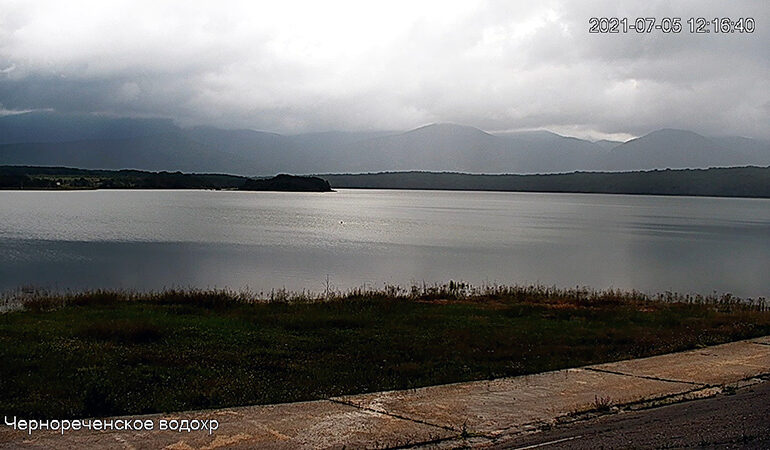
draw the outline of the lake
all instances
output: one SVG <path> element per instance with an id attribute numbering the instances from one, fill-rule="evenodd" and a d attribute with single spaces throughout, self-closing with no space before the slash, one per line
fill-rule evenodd
<path id="1" fill-rule="evenodd" d="M 477 284 L 540 284 L 570 287 L 616 288 L 693 293 L 729 292 L 741 296 L 770 296 L 770 200 L 758 199 L 443 191 L 345 190 L 326 194 L 211 191 L 8 191 L 0 192 L 0 291 L 32 287 L 60 290 L 90 288 L 160 289 L 166 287 L 223 287 L 261 291 L 277 289 L 324 291 L 327 275 L 334 289 L 432 283 L 460 280 Z"/>

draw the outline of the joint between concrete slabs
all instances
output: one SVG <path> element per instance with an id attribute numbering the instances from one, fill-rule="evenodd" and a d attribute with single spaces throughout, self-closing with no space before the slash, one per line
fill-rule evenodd
<path id="1" fill-rule="evenodd" d="M 750 341 L 753 344 L 761 345 L 766 346 L 770 346 L 770 342 L 766 342 Z"/>
<path id="2" fill-rule="evenodd" d="M 703 387 L 707 387 L 707 384 L 690 381 L 669 379 L 651 376 L 643 375 L 639 375 L 635 374 L 596 368 L 590 367 L 584 367 L 581 369 L 592 371 L 612 374 L 636 378 L 665 382 L 674 383 L 689 384 L 694 386 Z"/>
<path id="3" fill-rule="evenodd" d="M 413 418 L 385 411 L 361 406 L 354 403 L 332 398 L 326 400 L 327 401 L 369 412 L 388 416 L 402 420 L 408 421 L 441 429 L 454 432 L 461 432 L 449 426 L 444 426 Z M 446 438 L 450 440 L 454 438 Z"/>
<path id="4" fill-rule="evenodd" d="M 672 403 L 678 403 L 691 400 L 688 396 L 714 388 L 706 385 L 698 385 L 687 391 L 641 399 L 634 401 L 613 405 L 615 411 L 610 413 L 593 410 L 587 410 L 555 417 L 553 421 L 558 424 L 578 423 L 598 417 L 625 411 L 641 410 L 653 408 L 661 405 L 656 403 L 674 400 Z M 541 421 L 534 421 L 527 423 L 513 426 L 501 429 L 499 434 L 504 434 L 510 437 L 513 435 L 524 435 L 539 432 L 543 425 L 552 425 L 553 424 Z M 487 436 L 487 438 L 493 441 L 498 437 L 495 436 Z M 612 374 L 616 374 L 610 371 L 596 370 L 598 372 L 603 372 Z M 649 379 L 651 377 L 638 377 Z M 656 381 L 667 381 L 665 380 L 656 380 L 652 379 Z M 678 381 L 674 383 L 682 383 Z"/>

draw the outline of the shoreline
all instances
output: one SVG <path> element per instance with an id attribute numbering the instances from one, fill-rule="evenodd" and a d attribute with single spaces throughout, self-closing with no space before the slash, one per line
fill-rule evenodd
<path id="1" fill-rule="evenodd" d="M 513 284 L 489 283 L 477 285 L 468 282 L 451 280 L 443 283 L 413 283 L 405 286 L 385 284 L 382 288 L 370 287 L 366 284 L 348 289 L 299 289 L 275 288 L 268 290 L 255 290 L 248 288 L 218 288 L 174 287 L 153 289 L 96 288 L 66 288 L 62 289 L 40 288 L 33 286 L 21 286 L 0 291 L 0 301 L 7 303 L 23 304 L 44 304 L 65 306 L 72 300 L 94 296 L 109 296 L 115 301 L 146 301 L 169 295 L 181 295 L 192 299 L 213 296 L 238 304 L 266 304 L 273 303 L 306 304 L 353 300 L 357 298 L 370 297 L 417 301 L 437 298 L 454 301 L 475 301 L 498 296 L 527 296 L 536 295 L 541 298 L 556 298 L 569 301 L 590 302 L 609 297 L 619 302 L 647 302 L 667 304 L 678 303 L 707 306 L 722 305 L 741 305 L 770 311 L 770 298 L 763 296 L 740 296 L 727 292 L 710 292 L 712 293 L 661 291 L 615 288 L 595 288 L 588 286 L 565 287 L 535 283 Z"/>
<path id="2" fill-rule="evenodd" d="M 117 169 L 82 169 L 63 167 L 0 165 L 0 190 L 27 190 L 23 186 L 56 190 L 68 190 L 83 188 L 131 188 L 160 189 L 167 188 L 190 189 L 241 189 L 248 184 L 261 190 L 267 186 L 282 185 L 277 191 L 316 190 L 320 187 L 288 187 L 291 183 L 275 181 L 282 176 L 297 179 L 318 178 L 317 182 L 326 184 L 329 189 L 379 189 L 434 190 L 477 192 L 516 192 L 605 194 L 736 198 L 770 198 L 770 167 L 752 166 L 738 166 L 689 169 L 655 169 L 613 172 L 599 171 L 582 171 L 529 174 L 491 174 L 409 171 L 347 174 L 314 174 L 298 176 L 277 175 L 271 184 L 262 179 L 239 175 Z"/>

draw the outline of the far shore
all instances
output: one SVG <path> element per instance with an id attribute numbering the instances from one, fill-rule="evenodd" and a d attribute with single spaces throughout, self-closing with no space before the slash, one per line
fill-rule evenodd
<path id="1" fill-rule="evenodd" d="M 770 198 L 770 167 L 723 167 L 703 169 L 672 169 L 623 172 L 582 172 L 543 174 L 482 174 L 414 171 L 342 174 L 290 175 L 280 174 L 275 177 L 249 177 L 237 175 L 203 173 L 153 172 L 138 170 L 102 170 L 59 167 L 0 166 L 0 190 L 24 190 L 137 189 L 193 189 L 328 192 L 336 188 L 522 192 L 647 195 Z"/>

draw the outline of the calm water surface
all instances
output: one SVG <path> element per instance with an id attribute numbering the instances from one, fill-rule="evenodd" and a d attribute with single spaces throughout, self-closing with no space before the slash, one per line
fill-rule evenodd
<path id="1" fill-rule="evenodd" d="M 0 192 L 0 291 L 27 286 L 57 289 L 101 288 L 156 289 L 167 287 L 226 287 L 268 291 L 275 288 L 323 290 L 327 274 L 335 289 L 458 280 L 474 283 L 539 283 L 564 287 L 631 288 L 648 291 L 729 292 L 743 296 L 770 296 L 770 200 L 755 199 L 432 191 L 343 190 L 327 194 L 196 191 L 103 191 L 75 192 Z"/>

